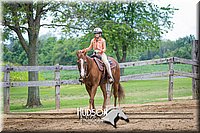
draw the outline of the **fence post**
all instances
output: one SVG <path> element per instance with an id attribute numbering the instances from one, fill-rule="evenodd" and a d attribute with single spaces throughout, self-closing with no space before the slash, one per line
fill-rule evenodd
<path id="1" fill-rule="evenodd" d="M 7 66 L 4 68 L 6 68 L 4 72 L 4 83 L 5 81 L 8 86 L 9 84 L 9 86 L 5 87 L 4 88 L 3 94 L 4 98 L 4 112 L 5 114 L 10 112 L 10 71 L 10 66 L 9 65 L 5 65 Z"/>
<path id="2" fill-rule="evenodd" d="M 124 69 L 126 68 L 120 68 L 120 76 L 124 76 Z"/>
<path id="3" fill-rule="evenodd" d="M 174 62 L 174 57 L 173 57 L 169 59 L 169 81 L 168 96 L 168 100 L 171 101 L 173 100 L 173 91 L 174 77 L 174 68 L 173 70 L 174 66 L 173 64 Z"/>
<path id="4" fill-rule="evenodd" d="M 55 99 L 56 109 L 60 109 L 60 66 L 58 63 L 55 68 L 55 75 L 54 73 L 55 77 L 56 84 L 55 87 Z"/>
<path id="5" fill-rule="evenodd" d="M 192 80 L 192 97 L 193 99 L 197 99 L 200 95 L 199 88 L 200 90 L 199 86 L 200 78 L 199 80 L 198 76 L 197 77 L 193 77 Z M 198 44 L 198 40 L 193 40 L 192 45 L 192 61 L 197 62 L 199 61 L 199 53 Z M 193 75 L 198 75 L 199 73 L 198 71 L 199 67 L 198 65 L 192 65 L 192 71 Z"/>

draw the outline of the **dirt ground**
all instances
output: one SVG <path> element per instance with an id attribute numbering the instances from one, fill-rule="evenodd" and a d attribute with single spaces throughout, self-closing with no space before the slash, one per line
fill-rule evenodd
<path id="1" fill-rule="evenodd" d="M 21 115 L 4 115 L 3 122 L 4 120 L 3 131 L 8 132 L 25 132 L 29 131 L 40 132 L 82 132 L 89 132 L 93 131 L 98 132 L 107 131 L 116 132 L 129 131 L 133 132 L 142 131 L 142 132 L 156 131 L 162 132 L 163 131 L 175 131 L 175 132 L 179 131 L 183 132 L 190 131 L 198 132 L 198 102 L 194 100 L 176 100 L 174 101 L 158 103 L 152 103 L 136 105 L 137 104 L 125 105 L 121 105 L 123 110 L 127 115 L 130 121 L 129 124 L 122 120 L 117 121 L 117 128 L 112 127 L 110 124 L 104 123 L 99 119 L 95 120 L 75 119 L 58 119 L 52 118 L 46 119 L 52 116 L 45 116 L 39 115 L 40 119 L 24 118 L 20 119 Z M 76 111 L 76 109 L 63 109 L 58 112 L 70 112 Z M 51 112 L 57 112 L 55 111 L 48 111 Z"/>

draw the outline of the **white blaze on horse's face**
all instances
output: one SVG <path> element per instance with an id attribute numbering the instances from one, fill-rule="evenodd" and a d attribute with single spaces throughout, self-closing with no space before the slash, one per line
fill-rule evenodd
<path id="1" fill-rule="evenodd" d="M 84 62 L 82 58 L 80 59 L 81 65 L 81 77 L 85 77 L 84 76 L 85 71 L 84 73 L 84 67 L 83 66 Z"/>

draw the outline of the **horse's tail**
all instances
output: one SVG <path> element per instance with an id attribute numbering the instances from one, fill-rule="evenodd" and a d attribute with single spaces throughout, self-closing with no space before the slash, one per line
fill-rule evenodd
<path id="1" fill-rule="evenodd" d="M 119 82 L 118 91 L 118 98 L 119 104 L 121 100 L 125 98 L 125 95 L 124 90 L 121 84 Z"/>

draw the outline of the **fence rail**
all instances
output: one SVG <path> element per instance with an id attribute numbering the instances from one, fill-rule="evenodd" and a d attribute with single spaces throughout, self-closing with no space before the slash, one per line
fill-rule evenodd
<path id="1" fill-rule="evenodd" d="M 53 66 L 6 66 L 2 67 L 2 72 L 6 73 L 10 72 L 29 71 L 55 71 L 60 70 L 58 71 L 65 70 L 78 70 L 77 66 L 70 66 L 57 65 Z M 120 63 L 120 68 L 126 68 L 134 66 L 154 65 L 158 64 L 171 63 L 169 62 L 175 63 L 179 63 L 193 65 L 197 65 L 197 62 L 187 59 L 180 58 L 176 57 L 172 57 L 168 58 L 164 58 L 151 60 L 132 62 Z M 18 82 L 4 81 L 2 84 L 3 87 L 8 87 L 25 86 L 29 86 L 27 87 L 34 86 L 53 86 L 61 84 L 61 85 L 70 84 L 80 84 L 78 80 L 77 79 L 75 80 L 68 80 L 54 81 L 56 80 L 48 81 L 34 81 Z M 125 81 L 137 79 L 149 78 L 154 77 L 158 77 L 169 76 L 169 73 L 171 72 L 157 72 L 153 73 L 137 74 L 125 76 L 121 76 L 120 81 Z M 192 73 L 186 72 L 177 71 L 173 70 L 173 75 L 188 77 L 193 78 L 197 78 L 198 75 Z"/>
<path id="2" fill-rule="evenodd" d="M 60 87 L 61 85 L 70 84 L 79 84 L 79 82 L 76 78 L 76 80 L 61 80 L 60 75 L 60 71 L 67 70 L 78 70 L 77 66 L 65 66 L 61 65 L 49 66 L 8 66 L 8 65 L 4 67 L 3 66 L 1 71 L 4 72 L 4 82 L 1 83 L 4 88 L 4 112 L 7 113 L 10 111 L 10 90 L 9 92 L 10 87 L 23 86 L 29 86 L 27 87 L 36 86 L 55 86 L 55 95 L 56 109 L 60 109 Z M 169 65 L 169 71 L 167 72 L 158 72 L 141 74 L 137 74 L 125 76 L 121 76 L 120 81 L 125 81 L 139 79 L 155 77 L 158 77 L 169 76 L 169 85 L 168 98 L 169 100 L 173 100 L 173 76 L 176 75 L 194 78 L 194 79 L 198 77 L 198 75 L 192 73 L 176 71 L 173 68 L 173 64 L 176 63 L 180 63 L 192 65 L 198 65 L 198 63 L 199 62 L 175 57 L 171 57 L 169 58 L 164 58 L 151 60 L 132 62 L 120 63 L 120 68 L 125 68 L 135 66 L 152 65 L 168 63 Z M 51 81 L 36 81 L 16 82 L 10 81 L 10 72 L 15 72 L 17 71 L 54 71 L 54 75 L 55 79 Z"/>
<path id="3" fill-rule="evenodd" d="M 169 58 L 165 58 L 157 59 L 142 61 L 133 62 L 119 63 L 120 67 L 121 68 L 125 68 L 135 66 L 154 65 L 159 64 L 169 63 L 170 62 L 179 63 L 191 65 L 198 65 L 198 61 L 194 61 L 189 59 L 185 59 L 176 57 L 171 57 Z M 15 72 L 16 71 L 46 71 L 63 70 L 78 70 L 77 66 L 66 66 L 60 65 L 56 65 L 54 66 L 3 66 L 1 71 L 4 72 L 11 71 Z"/>
<path id="4" fill-rule="evenodd" d="M 33 81 L 17 82 L 3 82 L 2 85 L 4 87 L 11 87 L 24 86 L 22 87 L 26 86 L 28 87 L 43 86 L 53 86 L 60 85 L 75 84 L 80 84 L 78 80 L 62 80 L 58 82 L 59 81 L 55 81 L 51 80 L 53 81 Z"/>
<path id="5" fill-rule="evenodd" d="M 66 66 L 60 65 L 56 65 L 54 66 L 6 66 L 2 67 L 2 72 L 13 71 L 13 72 L 20 71 L 48 71 L 63 70 L 78 70 L 77 66 Z"/>

